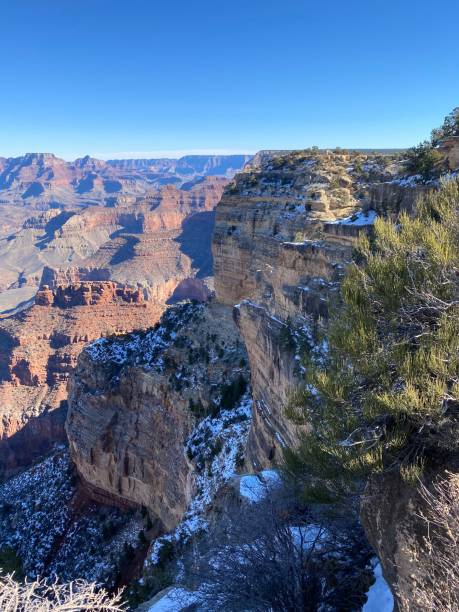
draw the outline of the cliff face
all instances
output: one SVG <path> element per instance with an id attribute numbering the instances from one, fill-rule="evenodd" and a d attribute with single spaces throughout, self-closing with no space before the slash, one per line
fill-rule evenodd
<path id="1" fill-rule="evenodd" d="M 105 335 L 147 327 L 159 319 L 164 307 L 152 302 L 144 301 L 142 292 L 121 286 L 109 281 L 86 281 L 65 285 L 54 285 L 53 289 L 46 285 L 38 292 L 35 304 L 23 312 L 2 320 L 0 327 L 0 452 L 1 476 L 30 461 L 50 448 L 57 442 L 65 440 L 64 427 L 67 394 L 66 387 L 69 374 L 76 364 L 77 356 L 87 342 Z M 48 279 L 53 285 L 52 274 L 48 272 Z M 74 269 L 73 274 L 74 281 L 78 275 Z"/>
<path id="2" fill-rule="evenodd" d="M 195 306 L 188 303 L 168 309 L 156 327 L 147 332 L 99 340 L 89 345 L 80 356 L 77 369 L 70 379 L 69 392 L 69 412 L 66 425 L 72 460 L 90 492 L 95 498 L 146 506 L 164 529 L 172 529 L 184 514 L 194 492 L 194 465 L 185 453 L 186 442 L 192 432 L 198 418 L 217 410 L 225 386 L 240 375 L 245 352 L 231 317 L 231 310 L 219 304 Z"/>
<path id="3" fill-rule="evenodd" d="M 88 206 L 83 210 L 52 209 L 30 216 L 23 223 L 21 228 L 0 240 L 0 290 L 5 291 L 1 299 L 6 299 L 9 289 L 38 285 L 44 267 L 95 267 L 110 270 L 110 279 L 125 284 L 154 288 L 175 278 L 177 283 L 185 278 L 199 274 L 203 277 L 212 274 L 210 244 L 214 218 L 213 211 L 228 180 L 217 176 L 210 176 L 182 189 L 172 185 L 166 185 L 138 196 L 117 196 L 111 206 Z M 3 308 L 0 299 L 0 313 Z"/>
<path id="4" fill-rule="evenodd" d="M 372 224 L 379 208 L 398 210 L 411 208 L 417 189 L 394 180 L 397 170 L 391 159 L 358 154 L 298 152 L 274 157 L 261 155 L 226 189 L 217 209 L 213 247 L 216 291 L 218 299 L 229 305 L 236 305 L 235 316 L 249 354 L 254 403 L 254 416 L 247 453 L 248 462 L 255 470 L 268 465 L 278 457 L 282 446 L 295 444 L 297 432 L 283 413 L 291 390 L 297 386 L 302 367 L 298 353 L 303 342 L 313 343 L 314 320 L 327 316 L 327 300 L 336 288 L 344 266 L 350 258 L 355 239 Z"/>
<path id="5" fill-rule="evenodd" d="M 315 335 L 315 321 L 320 317 L 327 317 L 327 305 L 338 287 L 344 269 L 351 256 L 353 245 L 361 232 L 367 232 L 379 214 L 395 216 L 402 211 L 412 212 L 417 198 L 432 187 L 417 183 L 414 177 L 397 177 L 399 162 L 355 154 L 296 154 L 284 154 L 279 158 L 262 155 L 227 188 L 217 209 L 213 248 L 217 298 L 234 307 L 234 316 L 248 351 L 253 392 L 253 416 L 246 457 L 248 467 L 256 471 L 276 460 L 284 446 L 294 446 L 300 432 L 284 415 L 290 392 L 299 384 L 303 366 L 300 359 L 302 345 L 313 349 L 320 340 Z M 410 486 L 395 473 L 371 478 L 362 497 L 361 518 L 368 539 L 376 551 L 400 610 L 425 610 L 424 592 L 435 592 L 436 567 L 425 538 L 433 535 L 422 516 L 429 516 L 429 507 L 419 487 Z M 457 500 L 457 458 L 450 457 L 422 479 L 431 492 L 439 476 L 444 477 L 448 471 L 455 474 Z M 452 498 L 444 500 L 443 514 L 457 513 L 457 503 Z"/>
<path id="6" fill-rule="evenodd" d="M 427 609 L 456 609 L 458 592 L 454 590 L 454 579 L 445 584 L 445 568 L 449 568 L 452 577 L 457 561 L 457 541 L 459 478 L 459 465 L 457 456 L 449 456 L 422 477 L 423 486 L 408 486 L 396 472 L 372 477 L 367 485 L 362 499 L 361 518 L 367 537 L 381 561 L 385 577 L 394 593 L 398 609 L 404 612 L 423 612 Z M 435 511 L 430 503 L 434 499 L 440 500 L 440 510 Z M 445 487 L 446 495 L 439 494 L 439 482 Z M 446 593 L 452 598 L 448 608 Z M 440 535 L 442 541 L 435 539 Z M 445 607 L 440 608 L 440 601 Z"/>

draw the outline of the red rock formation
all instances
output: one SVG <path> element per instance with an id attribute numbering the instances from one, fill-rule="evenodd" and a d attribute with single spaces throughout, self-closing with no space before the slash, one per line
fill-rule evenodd
<path id="1" fill-rule="evenodd" d="M 193 254 L 207 252 L 207 261 L 210 262 L 210 238 L 214 217 L 212 212 L 220 198 L 227 180 L 213 175 L 183 190 L 169 184 L 158 190 L 150 187 L 143 197 L 123 196 L 121 204 L 113 207 L 91 206 L 79 211 L 49 210 L 32 216 L 22 224 L 22 229 L 0 242 L 0 289 L 15 288 L 36 284 L 45 267 L 60 268 L 65 264 L 66 272 L 60 271 L 61 285 L 79 280 L 72 277 L 74 269 L 87 268 L 86 280 L 114 280 L 120 283 L 156 289 L 175 278 L 176 284 L 200 271 Z M 45 275 L 42 282 L 51 286 L 51 282 Z M 99 268 L 98 277 L 88 270 Z M 211 274 L 211 266 L 207 266 L 205 275 Z"/>
<path id="2" fill-rule="evenodd" d="M 0 322 L 0 476 L 29 461 L 50 448 L 54 443 L 65 440 L 63 427 L 65 418 L 67 380 L 85 343 L 103 336 L 122 333 L 151 326 L 158 320 L 165 307 L 157 302 L 145 301 L 142 290 L 119 286 L 112 281 L 85 281 L 68 285 L 57 285 L 52 289 L 45 284 L 38 293 L 35 305 L 24 311 Z"/>
<path id="3" fill-rule="evenodd" d="M 40 286 L 42 290 L 46 285 L 50 289 L 55 289 L 60 285 L 76 284 L 87 281 L 108 281 L 110 278 L 110 270 L 107 268 L 75 267 L 57 268 L 53 268 L 45 266 L 43 270 Z"/>
<path id="4" fill-rule="evenodd" d="M 117 284 L 111 281 L 94 281 L 68 285 L 59 285 L 52 291 L 48 285 L 44 285 L 37 293 L 35 299 L 35 304 L 39 306 L 56 306 L 62 308 L 71 308 L 75 306 L 98 306 L 111 303 L 117 301 L 139 304 L 144 302 L 143 293 L 138 289 L 134 289 L 126 287 L 118 287 Z"/>

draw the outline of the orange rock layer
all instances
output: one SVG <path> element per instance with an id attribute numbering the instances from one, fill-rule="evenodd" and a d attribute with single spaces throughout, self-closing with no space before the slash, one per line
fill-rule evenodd
<path id="1" fill-rule="evenodd" d="M 52 290 L 46 285 L 38 292 L 36 304 L 27 310 L 2 321 L 0 329 L 0 476 L 4 476 L 52 447 L 54 443 L 65 441 L 64 428 L 68 378 L 75 365 L 79 354 L 86 343 L 102 336 L 124 333 L 153 325 L 160 317 L 164 309 L 163 303 L 145 301 L 141 290 L 122 287 L 111 281 L 102 282 L 94 281 L 58 287 Z"/>

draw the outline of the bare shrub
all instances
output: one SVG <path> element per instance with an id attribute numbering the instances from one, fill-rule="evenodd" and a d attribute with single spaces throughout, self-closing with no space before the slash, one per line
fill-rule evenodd
<path id="1" fill-rule="evenodd" d="M 401 609 L 408 612 L 431 610 L 438 612 L 459 612 L 459 475 L 447 472 L 445 477 L 435 483 L 431 490 L 421 484 L 421 495 L 426 507 L 419 515 L 427 530 L 427 535 L 423 540 L 427 562 L 426 566 L 423 570 L 424 580 L 415 582 L 409 594 L 402 593 L 400 599 Z"/>
<path id="2" fill-rule="evenodd" d="M 183 586 L 193 588 L 206 610 L 241 611 L 316 611 L 321 605 L 325 609 L 358 610 L 365 601 L 365 593 L 373 580 L 369 564 L 372 553 L 365 541 L 361 529 L 352 519 L 322 522 L 313 519 L 305 509 L 298 508 L 295 501 L 288 500 L 279 492 L 269 491 L 263 500 L 227 510 L 194 548 L 185 562 Z"/>
<path id="3" fill-rule="evenodd" d="M 0 611 L 7 612 L 82 612 L 90 611 L 97 612 L 121 612 L 126 610 L 121 598 L 121 591 L 111 596 L 103 589 L 98 590 L 95 584 L 82 581 L 77 581 L 66 584 L 61 584 L 57 582 L 49 583 L 44 580 L 26 581 L 22 583 L 15 581 L 12 573 L 4 576 L 0 575 Z"/>

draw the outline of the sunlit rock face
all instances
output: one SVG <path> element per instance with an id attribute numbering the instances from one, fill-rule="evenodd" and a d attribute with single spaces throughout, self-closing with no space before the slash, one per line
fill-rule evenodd
<path id="1" fill-rule="evenodd" d="M 73 270 L 73 283 L 65 285 L 43 285 L 37 294 L 35 304 L 22 312 L 1 321 L 0 330 L 0 477 L 5 476 L 20 467 L 26 465 L 52 448 L 55 443 L 65 441 L 64 425 L 67 405 L 67 381 L 81 351 L 87 342 L 111 334 L 118 334 L 132 330 L 146 328 L 159 319 L 163 311 L 163 306 L 151 301 L 144 300 L 143 293 L 137 289 L 120 286 L 111 281 L 77 281 L 77 274 Z"/>
<path id="2" fill-rule="evenodd" d="M 195 491 L 196 467 L 186 451 L 186 443 L 200 419 L 206 414 L 218 413 L 224 387 L 244 374 L 247 379 L 245 349 L 228 307 L 211 301 L 208 305 L 187 303 L 170 308 L 155 327 L 145 332 L 98 340 L 88 345 L 78 358 L 78 365 L 69 382 L 69 410 L 66 426 L 72 458 L 82 479 L 90 494 L 97 499 L 146 507 L 164 529 L 171 530 L 182 517 Z"/>
<path id="3" fill-rule="evenodd" d="M 329 298 L 335 292 L 344 269 L 351 258 L 353 246 L 360 233 L 369 231 L 378 213 L 410 209 L 422 187 L 397 177 L 401 168 L 389 157 L 353 153 L 304 151 L 291 153 L 261 154 L 227 187 L 217 209 L 213 245 L 216 299 L 235 307 L 234 315 L 245 342 L 249 357 L 253 389 L 254 413 L 247 454 L 248 465 L 255 469 L 267 466 L 280 457 L 282 447 L 296 444 L 299 432 L 284 415 L 292 391 L 300 382 L 302 374 L 301 354 L 306 345 L 311 349 L 316 341 L 314 335 L 315 323 L 319 317 L 326 317 Z"/>

